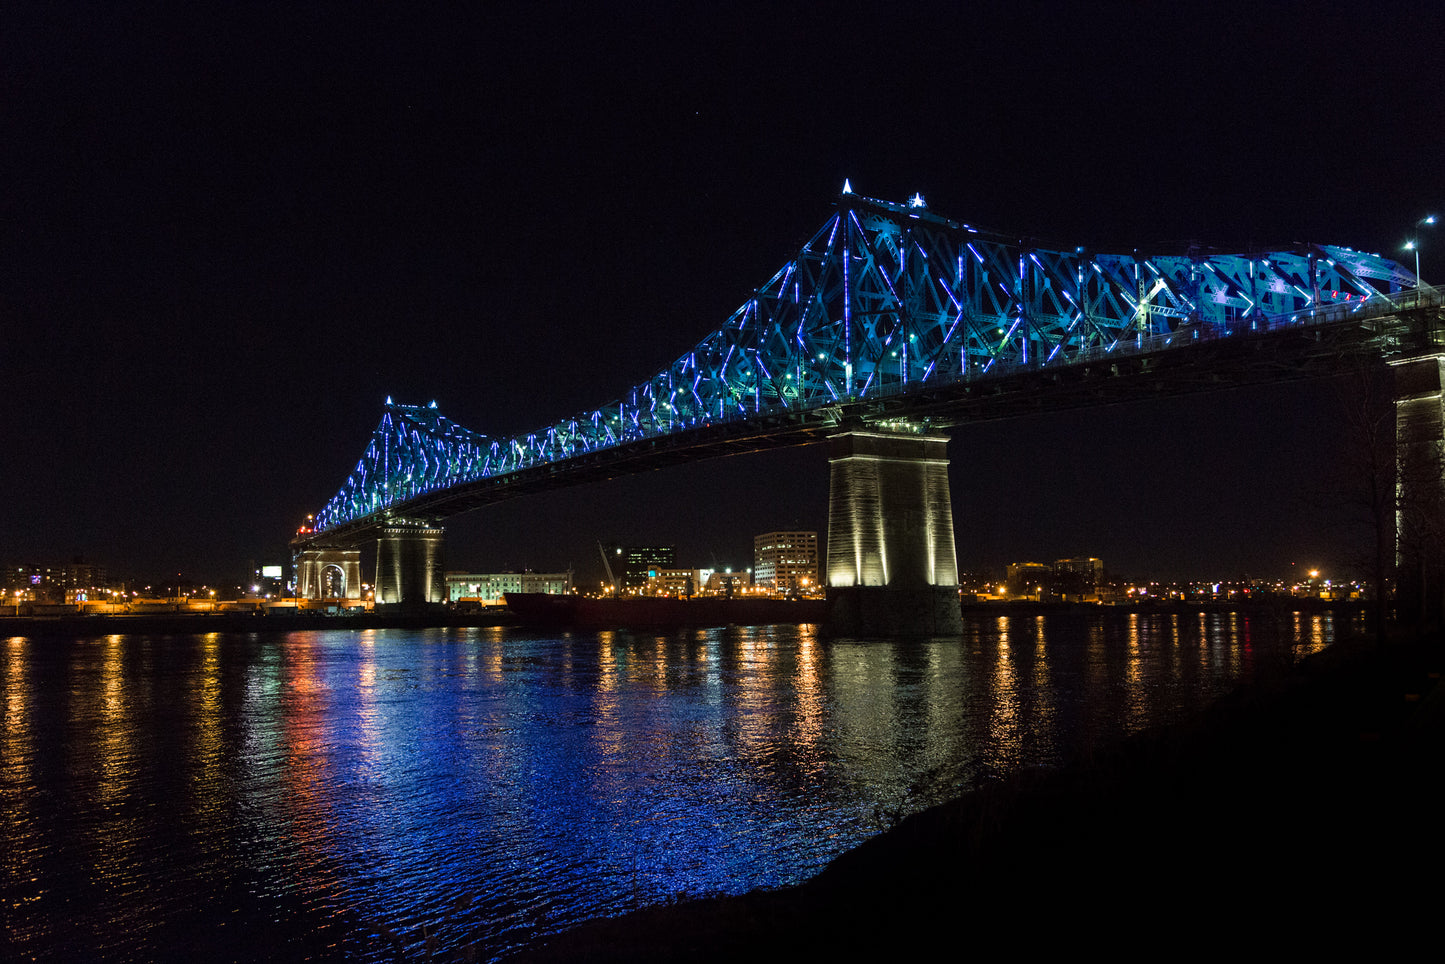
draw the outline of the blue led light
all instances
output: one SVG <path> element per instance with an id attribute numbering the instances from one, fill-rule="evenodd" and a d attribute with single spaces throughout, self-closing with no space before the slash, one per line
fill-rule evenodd
<path id="1" fill-rule="evenodd" d="M 1311 323 L 1317 297 L 1355 312 L 1381 303 L 1380 296 L 1415 286 L 1416 277 L 1393 261 L 1340 247 L 1314 246 L 1305 254 L 1272 251 L 1257 260 L 1241 255 L 1154 258 L 1036 249 L 983 237 L 973 227 L 911 213 L 927 207 L 920 192 L 901 205 L 859 197 L 846 179 L 842 193 L 852 196 L 798 253 L 721 324 L 676 361 L 607 404 L 530 433 L 496 441 L 443 418 L 434 399 L 425 406 L 399 405 L 388 395 L 381 421 L 347 481 L 315 519 L 318 532 L 403 508 L 416 497 L 691 429 L 705 418 L 711 424 L 758 419 L 786 428 L 797 413 L 897 394 L 921 381 L 937 385 L 1007 375 L 1041 357 L 1052 367 L 1084 362 L 1098 352 L 1135 352 L 1187 316 L 1196 337 L 1228 334 L 1243 316 L 1259 327 Z M 1153 277 L 1152 290 L 1140 301 L 1140 277 Z"/>

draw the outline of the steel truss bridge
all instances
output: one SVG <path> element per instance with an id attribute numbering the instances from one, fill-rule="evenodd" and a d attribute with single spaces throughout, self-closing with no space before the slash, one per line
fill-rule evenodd
<path id="1" fill-rule="evenodd" d="M 386 523 L 432 521 L 515 496 L 717 455 L 811 442 L 847 428 L 900 420 L 940 427 L 1031 412 L 1325 372 L 1343 356 L 1362 353 L 1388 357 L 1440 343 L 1441 291 L 1419 287 L 1416 277 L 1394 261 L 1344 247 L 1310 244 L 1251 254 L 1186 253 L 1147 256 L 1052 250 L 940 217 L 917 196 L 904 205 L 863 197 L 845 187 L 835 213 L 786 265 L 695 347 L 615 400 L 524 434 L 494 439 L 449 420 L 435 406 L 398 405 L 389 398 L 369 445 L 345 483 L 293 545 L 357 545 Z"/>

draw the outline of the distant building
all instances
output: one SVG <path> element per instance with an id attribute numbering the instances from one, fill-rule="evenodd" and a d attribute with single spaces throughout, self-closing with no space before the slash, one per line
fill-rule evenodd
<path id="1" fill-rule="evenodd" d="M 503 602 L 502 597 L 506 592 L 527 593 L 565 594 L 572 590 L 572 573 L 538 573 L 527 571 L 484 574 L 449 572 L 445 575 L 448 601 L 470 600 L 486 605 L 498 605 Z"/>
<path id="2" fill-rule="evenodd" d="M 649 581 L 649 590 L 653 595 L 692 596 L 700 594 L 706 586 L 709 578 L 712 574 L 712 569 L 688 569 L 669 568 L 657 570 L 657 575 Z"/>
<path id="3" fill-rule="evenodd" d="M 755 536 L 753 579 L 754 585 L 771 589 L 776 592 L 815 591 L 820 587 L 818 574 L 819 570 L 818 540 L 816 531 L 776 531 Z"/>
<path id="4" fill-rule="evenodd" d="M 1009 596 L 1017 597 L 1041 597 L 1047 593 L 1052 580 L 1052 567 L 1046 564 L 1025 562 L 1009 564 L 1007 568 L 1007 584 Z"/>
<path id="5" fill-rule="evenodd" d="M 1100 559 L 1092 557 L 1077 557 L 1057 560 L 1051 564 L 1028 562 L 1009 564 L 1007 582 L 1008 594 L 1015 597 L 1077 601 L 1096 599 L 1103 580 L 1103 567 Z"/>
<path id="6" fill-rule="evenodd" d="M 0 588 L 9 603 L 24 601 L 66 604 L 107 598 L 111 583 L 104 567 L 86 564 L 80 558 L 67 565 L 51 566 L 31 564 L 0 566 Z"/>
<path id="7" fill-rule="evenodd" d="M 713 570 L 706 580 L 706 589 L 709 594 L 729 596 L 742 593 L 752 586 L 751 575 L 748 571 L 738 572 L 724 572 Z"/>
<path id="8" fill-rule="evenodd" d="M 1052 590 L 1054 594 L 1075 601 L 1090 598 L 1096 598 L 1103 578 L 1103 567 L 1100 559 L 1093 557 L 1076 557 L 1067 559 L 1056 560 L 1053 566 L 1053 577 Z"/>
<path id="9" fill-rule="evenodd" d="M 284 567 L 280 565 L 265 565 L 258 567 L 252 567 L 252 573 L 248 588 L 255 596 L 270 597 L 279 597 L 285 592 L 286 584 L 284 573 Z"/>
<path id="10" fill-rule="evenodd" d="M 664 570 L 676 569 L 676 548 L 672 546 L 653 546 L 649 547 L 628 547 L 621 550 L 622 566 L 619 574 L 621 581 L 621 589 L 623 593 L 631 592 L 644 593 L 648 591 L 650 583 Z"/>

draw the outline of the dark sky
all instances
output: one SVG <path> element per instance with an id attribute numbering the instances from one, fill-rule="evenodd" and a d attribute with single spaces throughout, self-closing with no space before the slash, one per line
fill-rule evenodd
<path id="1" fill-rule="evenodd" d="M 249 560 L 280 561 L 293 528 L 334 494 L 364 448 L 386 398 L 424 403 L 487 435 L 522 432 L 612 399 L 695 344 L 776 271 L 828 216 L 845 176 L 864 195 L 901 201 L 918 190 L 940 214 L 1001 230 L 1109 251 L 1190 238 L 1223 250 L 1312 240 L 1397 255 L 1416 218 L 1445 210 L 1445 99 L 1440 86 L 1445 18 L 1434 4 L 900 4 L 874 5 L 512 4 L 421 15 L 409 4 L 116 5 L 57 2 L 5 9 L 0 41 L 0 479 L 0 562 L 61 562 L 78 554 L 135 577 L 241 578 Z M 1338 402 L 1327 384 L 1276 387 L 959 428 L 950 449 L 960 561 L 966 568 L 1090 553 L 1125 573 L 1285 575 L 1291 562 L 1344 567 L 1356 537 L 1340 525 Z M 678 544 L 682 563 L 747 565 L 753 533 L 796 524 L 825 529 L 827 467 L 820 450 L 801 449 L 679 468 L 480 510 L 449 526 L 450 568 L 576 567 L 591 579 L 597 539 Z M 1425 237 L 1423 275 L 1445 274 L 1445 238 Z"/>

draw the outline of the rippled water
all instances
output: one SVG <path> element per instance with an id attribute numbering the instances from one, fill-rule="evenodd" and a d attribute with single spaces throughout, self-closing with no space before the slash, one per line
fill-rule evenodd
<path id="1" fill-rule="evenodd" d="M 1281 617 L 1232 615 L 975 618 L 961 639 L 904 642 L 821 640 L 810 627 L 727 628 L 662 636 L 619 633 L 551 635 L 484 629 L 4 640 L 0 777 L 5 957 L 133 960 L 195 958 L 267 959 L 463 956 L 491 959 L 584 919 L 687 896 L 797 883 L 891 819 L 1021 765 L 1056 763 L 1075 751 L 1196 710 L 1234 683 L 1331 643 L 1338 628 L 1331 614 Z"/>

